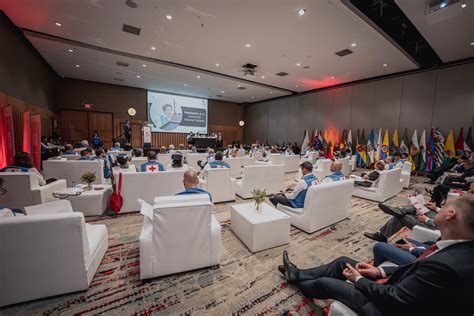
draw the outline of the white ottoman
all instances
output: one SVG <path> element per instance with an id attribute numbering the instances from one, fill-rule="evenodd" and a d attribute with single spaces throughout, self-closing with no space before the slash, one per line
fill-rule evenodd
<path id="1" fill-rule="evenodd" d="M 85 191 L 80 195 L 67 197 L 66 199 L 70 201 L 73 209 L 76 212 L 82 212 L 86 216 L 91 216 L 102 215 L 107 208 L 112 191 L 112 185 L 93 185 L 93 189 L 89 191 Z"/>
<path id="2" fill-rule="evenodd" d="M 253 253 L 289 243 L 291 220 L 289 216 L 266 203 L 262 203 L 262 211 L 258 214 L 255 209 L 255 203 L 250 203 L 236 204 L 231 206 L 231 227 L 233 231 L 238 237 L 249 249 Z"/>

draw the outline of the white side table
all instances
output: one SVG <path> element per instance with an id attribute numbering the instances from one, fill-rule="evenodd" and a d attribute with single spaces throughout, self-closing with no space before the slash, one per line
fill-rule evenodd
<path id="1" fill-rule="evenodd" d="M 291 219 L 288 215 L 278 210 L 267 203 L 263 203 L 261 212 L 257 213 L 255 209 L 255 203 L 250 203 L 236 204 L 231 206 L 231 227 L 233 231 L 238 237 L 249 249 L 253 253 L 267 249 L 283 245 L 289 243 Z"/>
<path id="2" fill-rule="evenodd" d="M 93 189 L 89 191 L 83 191 L 80 195 L 76 196 L 70 196 L 65 198 L 70 201 L 73 209 L 76 212 L 82 212 L 86 216 L 91 216 L 102 215 L 107 208 L 108 204 L 112 191 L 112 185 L 92 185 Z"/>

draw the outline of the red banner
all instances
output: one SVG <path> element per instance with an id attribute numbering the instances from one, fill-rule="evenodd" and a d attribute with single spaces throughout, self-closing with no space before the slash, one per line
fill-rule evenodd
<path id="1" fill-rule="evenodd" d="M 40 115 L 32 115 L 31 118 L 31 154 L 33 161 L 34 166 L 39 170 L 41 165 L 41 147 L 40 143 L 41 139 L 41 120 Z"/>
<path id="2" fill-rule="evenodd" d="M 7 165 L 13 165 L 13 160 L 15 153 L 15 148 L 14 143 L 15 145 L 13 126 L 13 121 L 12 106 L 7 106 L 2 109 L 3 130 L 3 134 L 4 134 L 2 139 L 5 145 L 5 149 L 6 161 Z"/>
<path id="3" fill-rule="evenodd" d="M 6 149 L 6 144 L 5 133 L 3 133 L 3 111 L 0 111 L 0 157 L 0 169 L 5 167 L 7 166 Z"/>
<path id="4" fill-rule="evenodd" d="M 31 112 L 27 111 L 23 113 L 23 144 L 22 151 L 24 152 L 31 153 L 31 142 L 30 123 L 30 113 Z"/>

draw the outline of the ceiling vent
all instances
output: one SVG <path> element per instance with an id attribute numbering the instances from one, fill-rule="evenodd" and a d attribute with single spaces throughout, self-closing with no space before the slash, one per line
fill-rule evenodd
<path id="1" fill-rule="evenodd" d="M 354 52 L 348 49 L 344 49 L 344 50 L 339 51 L 335 53 L 337 55 L 341 57 L 343 57 L 352 53 Z"/>
<path id="2" fill-rule="evenodd" d="M 113 78 L 113 80 L 123 82 L 124 80 L 125 79 L 119 78 Z"/>
<path id="3" fill-rule="evenodd" d="M 289 75 L 289 73 L 285 72 L 280 72 L 275 75 L 282 77 Z"/>
<path id="4" fill-rule="evenodd" d="M 116 64 L 123 67 L 128 67 L 129 65 L 129 63 L 118 61 L 117 60 Z"/>
<path id="5" fill-rule="evenodd" d="M 219 94 L 217 95 L 215 96 L 221 98 L 224 96 Z"/>
<path id="6" fill-rule="evenodd" d="M 251 76 L 255 76 L 256 71 L 258 66 L 250 63 L 249 63 L 242 65 L 240 72 L 241 71 L 242 71 L 244 76 L 250 75 Z"/>
<path id="7" fill-rule="evenodd" d="M 140 33 L 141 29 L 130 25 L 124 24 L 123 25 L 123 31 L 129 33 L 136 35 L 140 35 Z"/>
<path id="8" fill-rule="evenodd" d="M 137 8 L 137 4 L 132 0 L 126 0 L 125 3 L 128 7 L 133 8 Z"/>
<path id="9" fill-rule="evenodd" d="M 305 66 L 302 68 L 307 69 L 311 68 L 309 67 L 311 66 Z"/>
<path id="10" fill-rule="evenodd" d="M 245 87 L 241 86 L 236 89 L 243 90 L 248 89 Z"/>

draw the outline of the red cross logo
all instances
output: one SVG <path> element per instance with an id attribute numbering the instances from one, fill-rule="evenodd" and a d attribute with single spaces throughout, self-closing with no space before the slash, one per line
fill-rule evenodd
<path id="1" fill-rule="evenodd" d="M 149 166 L 147 167 L 149 168 L 147 168 L 149 172 L 153 172 L 158 169 L 153 165 Z"/>

